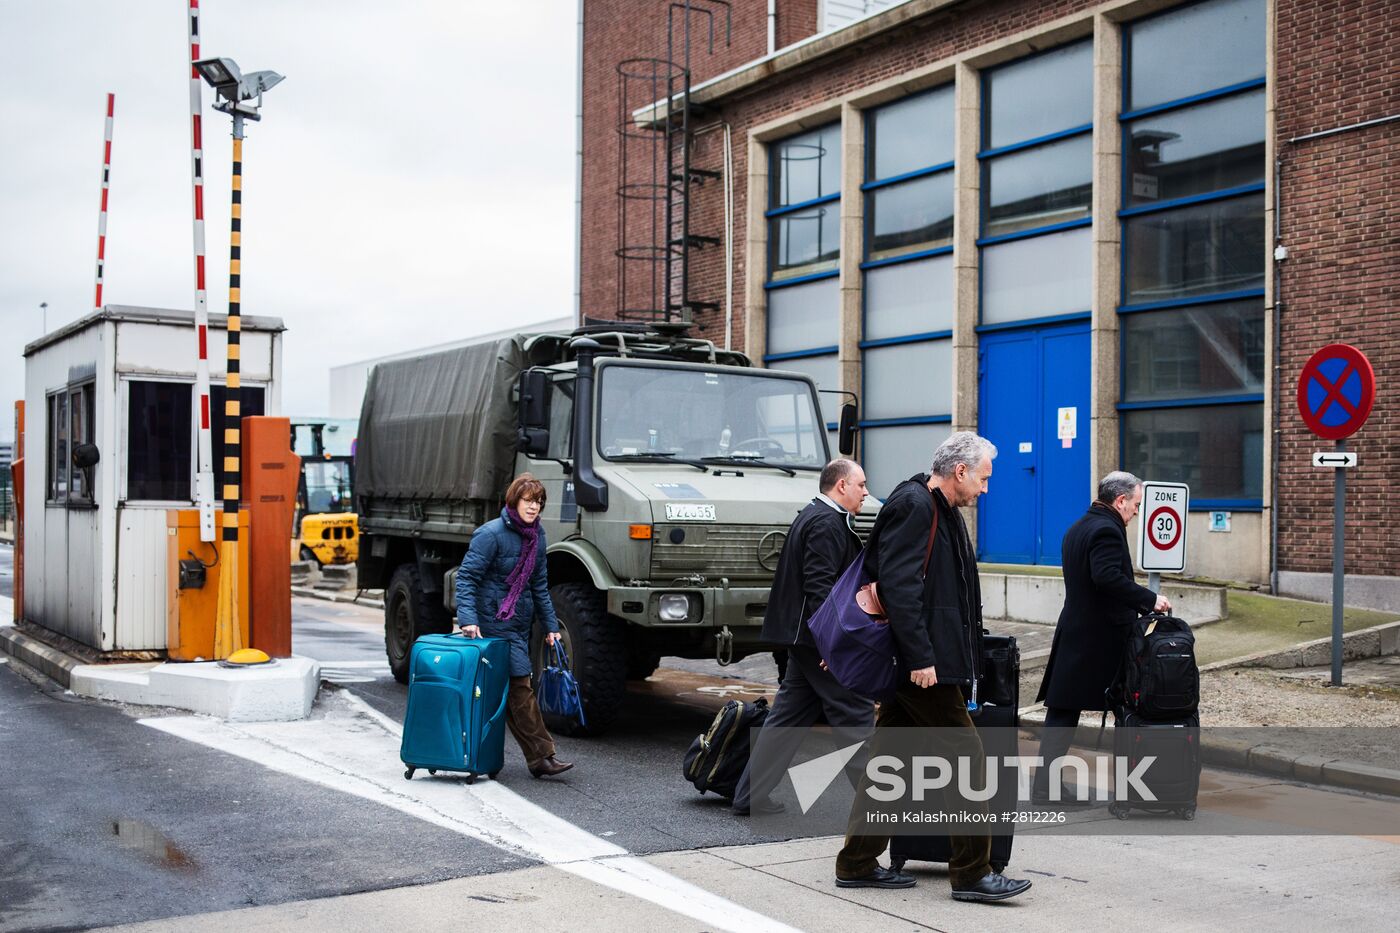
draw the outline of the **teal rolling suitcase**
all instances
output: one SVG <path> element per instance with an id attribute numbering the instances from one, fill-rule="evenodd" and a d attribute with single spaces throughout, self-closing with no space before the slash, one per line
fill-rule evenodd
<path id="1" fill-rule="evenodd" d="M 400 757 L 407 767 L 404 778 L 411 780 L 416 769 L 427 769 L 431 775 L 441 770 L 467 773 L 468 784 L 484 773 L 494 778 L 503 766 L 506 704 L 509 684 L 509 649 L 506 640 L 491 638 L 469 639 L 458 634 L 420 636 L 410 654 L 410 684 Z"/>

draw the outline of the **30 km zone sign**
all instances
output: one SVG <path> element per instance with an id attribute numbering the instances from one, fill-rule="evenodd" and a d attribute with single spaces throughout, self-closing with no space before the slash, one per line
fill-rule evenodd
<path id="1" fill-rule="evenodd" d="M 1184 570 L 1186 555 L 1186 520 L 1189 504 L 1189 487 L 1183 484 L 1146 482 L 1143 488 L 1143 500 L 1140 511 L 1141 531 L 1138 556 L 1140 569 L 1146 572 L 1179 572 Z"/>

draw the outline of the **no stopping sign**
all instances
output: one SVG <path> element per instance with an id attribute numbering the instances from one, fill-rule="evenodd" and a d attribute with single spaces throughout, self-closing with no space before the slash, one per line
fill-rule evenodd
<path id="1" fill-rule="evenodd" d="M 1183 484 L 1149 482 L 1144 484 L 1143 501 L 1140 512 L 1140 536 L 1138 554 L 1140 569 L 1146 572 L 1179 572 L 1184 570 L 1186 551 L 1186 519 L 1189 506 L 1189 488 Z"/>

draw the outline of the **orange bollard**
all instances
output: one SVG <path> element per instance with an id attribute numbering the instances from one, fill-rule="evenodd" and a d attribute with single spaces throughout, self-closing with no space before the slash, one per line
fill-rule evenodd
<path id="1" fill-rule="evenodd" d="M 214 647 L 219 581 L 225 567 L 217 542 L 201 542 L 199 509 L 167 510 L 167 657 L 173 661 L 206 661 L 215 659 Z M 248 546 L 245 534 L 239 543 L 238 575 L 240 644 L 248 644 Z M 182 586 L 180 561 L 197 561 L 204 566 L 202 585 Z M 239 513 L 240 527 L 246 531 L 249 519 L 245 513 Z M 222 523 L 222 512 L 216 512 L 217 520 Z"/>
<path id="2" fill-rule="evenodd" d="M 251 585 L 250 646 L 260 649 L 272 657 L 289 657 L 292 650 L 290 592 L 290 565 L 286 545 L 291 538 L 301 459 L 290 450 L 290 420 L 283 417 L 249 416 L 242 419 L 242 483 L 244 508 L 250 517 L 249 552 Z"/>

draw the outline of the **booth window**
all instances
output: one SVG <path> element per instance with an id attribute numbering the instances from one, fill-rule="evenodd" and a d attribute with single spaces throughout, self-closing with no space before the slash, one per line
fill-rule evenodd
<path id="1" fill-rule="evenodd" d="M 192 498 L 191 450 L 194 434 L 191 417 L 193 389 L 188 382 L 130 381 L 128 385 L 127 466 L 127 500 L 187 501 Z"/>
<path id="2" fill-rule="evenodd" d="M 226 481 L 223 469 L 225 455 L 223 430 L 221 426 L 227 398 L 227 389 L 220 385 L 211 385 L 210 392 L 211 427 L 211 446 L 215 496 L 215 501 L 222 504 L 222 494 Z M 240 391 L 240 425 L 242 417 L 265 415 L 265 390 L 261 387 L 244 384 Z"/>
<path id="3" fill-rule="evenodd" d="M 46 497 L 49 502 L 80 506 L 90 506 L 93 502 L 93 491 L 90 485 L 90 473 L 72 465 L 72 450 L 81 444 L 94 442 L 93 413 L 94 409 L 95 387 L 92 382 L 68 387 L 47 396 L 47 488 Z"/>
<path id="4" fill-rule="evenodd" d="M 1120 409 L 1123 468 L 1154 479 L 1191 484 L 1193 509 L 1259 509 L 1262 505 L 1264 461 L 1264 348 L 1267 233 L 1264 219 L 1265 157 L 1265 58 L 1266 8 L 1264 0 L 1208 0 L 1131 23 L 1125 30 L 1125 111 L 1122 116 L 1124 167 L 1122 222 L 1125 276 L 1119 312 L 1123 370 Z"/>

